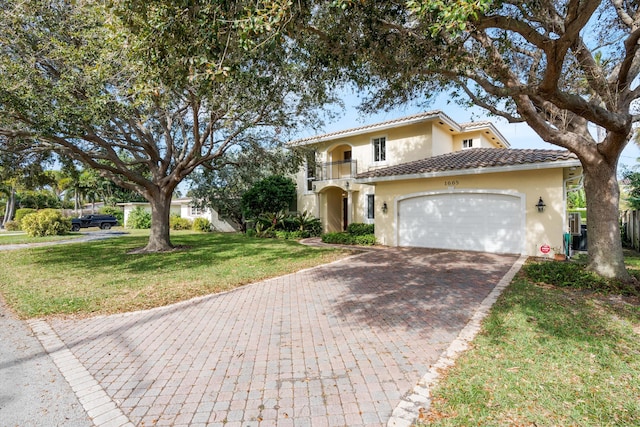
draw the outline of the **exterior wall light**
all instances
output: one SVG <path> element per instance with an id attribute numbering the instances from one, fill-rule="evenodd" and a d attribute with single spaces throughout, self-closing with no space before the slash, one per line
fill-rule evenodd
<path id="1" fill-rule="evenodd" d="M 542 197 L 539 197 L 539 200 L 537 204 L 535 205 L 539 213 L 543 213 L 546 206 L 544 202 L 543 201 Z"/>
<path id="2" fill-rule="evenodd" d="M 350 185 L 349 181 L 346 181 L 345 185 L 347 190 L 349 189 Z"/>
<path id="3" fill-rule="evenodd" d="M 382 211 L 385 215 L 387 213 L 388 209 L 387 203 L 385 202 L 383 202 L 382 207 Z"/>

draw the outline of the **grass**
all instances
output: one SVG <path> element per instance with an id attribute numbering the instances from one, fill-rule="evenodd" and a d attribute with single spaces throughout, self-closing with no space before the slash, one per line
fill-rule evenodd
<path id="1" fill-rule="evenodd" d="M 132 255 L 127 252 L 145 245 L 148 237 L 145 232 L 99 241 L 33 248 L 15 251 L 0 251 L 0 291 L 8 304 L 22 319 L 54 315 L 72 315 L 83 316 L 124 312 L 161 306 L 199 296 L 228 290 L 252 282 L 332 261 L 344 256 L 348 252 L 329 249 L 310 248 L 293 241 L 250 238 L 237 234 L 173 232 L 172 243 L 190 249 L 168 253 Z"/>
<path id="2" fill-rule="evenodd" d="M 0 234 L 0 245 L 7 245 L 22 244 L 35 243 L 56 241 L 65 240 L 69 240 L 81 237 L 81 234 L 76 233 L 72 233 L 64 235 L 58 236 L 32 237 L 23 232 L 4 232 Z"/>
<path id="3" fill-rule="evenodd" d="M 583 289 L 538 284 L 522 272 L 507 289 L 493 308 L 471 350 L 464 354 L 433 391 L 433 399 L 430 411 L 424 414 L 419 425 L 440 426 L 623 426 L 640 425 L 640 303 L 637 297 L 597 293 Z M 630 268 L 638 268 L 640 258 L 636 254 L 627 257 Z"/>

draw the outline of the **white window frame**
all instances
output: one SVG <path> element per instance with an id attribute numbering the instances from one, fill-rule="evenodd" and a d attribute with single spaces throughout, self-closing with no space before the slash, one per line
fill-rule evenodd
<path id="1" fill-rule="evenodd" d="M 462 148 L 465 149 L 473 148 L 473 144 L 474 140 L 471 138 L 467 138 L 469 139 L 463 139 L 462 142 Z"/>
<path id="2" fill-rule="evenodd" d="M 317 170 L 316 168 L 313 172 L 313 177 L 309 177 L 310 166 L 309 157 L 313 155 L 315 165 L 312 166 L 318 165 L 317 153 L 314 149 L 312 154 L 310 152 L 305 160 L 304 167 L 304 194 L 311 194 L 314 192 L 313 189 L 314 184 L 319 178 L 316 176 Z"/>
<path id="3" fill-rule="evenodd" d="M 366 218 L 368 222 L 372 222 L 375 218 L 375 194 L 366 194 Z"/>
<path id="4" fill-rule="evenodd" d="M 204 209 L 198 207 L 193 205 L 190 205 L 190 216 L 192 217 L 196 217 L 200 215 L 204 214 Z"/>
<path id="5" fill-rule="evenodd" d="M 373 163 L 378 164 L 385 164 L 387 161 L 387 150 L 386 146 L 387 138 L 385 134 L 384 136 L 380 136 L 371 138 L 372 156 Z M 376 144 L 380 142 L 381 140 L 383 141 L 384 149 L 383 156 L 379 156 L 385 158 L 376 160 Z"/>

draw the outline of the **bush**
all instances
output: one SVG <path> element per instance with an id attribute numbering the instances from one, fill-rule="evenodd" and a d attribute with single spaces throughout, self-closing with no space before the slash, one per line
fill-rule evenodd
<path id="1" fill-rule="evenodd" d="M 354 245 L 361 245 L 370 246 L 376 244 L 376 240 L 374 235 L 370 234 L 363 235 L 357 236 L 350 234 L 346 232 L 336 232 L 332 233 L 327 233 L 322 235 L 322 242 L 331 244 Z"/>
<path id="2" fill-rule="evenodd" d="M 275 231 L 275 234 L 276 238 L 280 239 L 289 240 L 298 240 L 304 238 L 309 237 L 307 233 L 302 231 L 297 230 L 295 231 L 286 231 L 278 230 L 280 231 Z"/>
<path id="3" fill-rule="evenodd" d="M 101 208 L 97 211 L 101 214 L 114 216 L 118 221 L 119 224 L 124 224 L 124 211 L 120 207 L 112 206 L 105 206 Z"/>
<path id="4" fill-rule="evenodd" d="M 7 231 L 19 231 L 20 229 L 20 224 L 16 221 L 7 221 L 4 226 Z"/>
<path id="5" fill-rule="evenodd" d="M 172 214 L 169 221 L 170 225 L 170 229 L 175 230 L 190 230 L 192 227 L 192 223 L 189 219 L 180 217 L 179 215 L 173 214 Z"/>
<path id="6" fill-rule="evenodd" d="M 376 240 L 375 235 L 371 234 L 367 234 L 363 235 L 353 236 L 354 237 L 354 241 L 356 245 L 371 246 L 372 246 L 376 244 Z"/>
<path id="7" fill-rule="evenodd" d="M 27 215 L 34 213 L 38 210 L 30 208 L 29 208 L 20 208 L 16 210 L 14 218 L 14 221 L 18 223 L 19 224 L 21 224 L 22 219 Z"/>
<path id="8" fill-rule="evenodd" d="M 243 213 L 246 218 L 255 218 L 263 214 L 270 212 L 278 212 L 288 210 L 289 206 L 296 200 L 296 184 L 291 178 L 275 175 L 266 178 L 254 184 L 252 188 L 243 194 L 241 203 Z"/>
<path id="9" fill-rule="evenodd" d="M 542 262 L 533 262 L 524 265 L 522 270 L 529 280 L 538 283 L 543 283 L 553 285 L 560 287 L 569 287 L 577 289 L 586 289 L 609 293 L 628 295 L 638 295 L 638 289 L 631 285 L 623 283 L 619 281 L 606 279 L 590 271 L 586 270 L 585 265 L 577 262 L 560 262 L 544 261 Z"/>
<path id="10" fill-rule="evenodd" d="M 373 234 L 375 233 L 374 224 L 352 223 L 347 226 L 347 233 L 356 236 L 361 236 Z"/>
<path id="11" fill-rule="evenodd" d="M 29 214 L 23 217 L 21 223 L 21 227 L 29 236 L 36 237 L 59 235 L 63 235 L 67 233 L 71 230 L 71 220 L 68 218 L 64 218 L 58 210 L 52 209 L 45 209 Z"/>
<path id="12" fill-rule="evenodd" d="M 291 217 L 292 221 L 295 225 L 297 230 L 305 233 L 307 237 L 320 236 L 322 233 L 322 224 L 319 218 L 316 218 L 306 211 Z"/>
<path id="13" fill-rule="evenodd" d="M 347 245 L 354 244 L 354 240 L 352 236 L 347 233 L 343 232 L 333 232 L 331 233 L 327 233 L 322 236 L 322 241 L 326 243 L 335 244 L 343 244 Z"/>
<path id="14" fill-rule="evenodd" d="M 138 206 L 133 209 L 133 211 L 129 214 L 126 226 L 131 229 L 151 229 L 151 213 L 140 206 Z"/>
<path id="15" fill-rule="evenodd" d="M 200 217 L 196 218 L 195 218 L 193 223 L 193 227 L 192 227 L 194 231 L 206 232 L 210 232 L 211 230 L 211 223 L 208 219 Z"/>

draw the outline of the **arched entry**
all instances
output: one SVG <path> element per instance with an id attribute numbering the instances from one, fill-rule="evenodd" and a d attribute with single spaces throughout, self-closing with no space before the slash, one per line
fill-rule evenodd
<path id="1" fill-rule="evenodd" d="M 324 220 L 324 227 L 326 232 L 337 232 L 345 230 L 350 220 L 350 216 L 351 203 L 349 193 L 340 187 L 332 186 L 323 189 L 321 193 L 321 210 L 320 215 Z"/>

